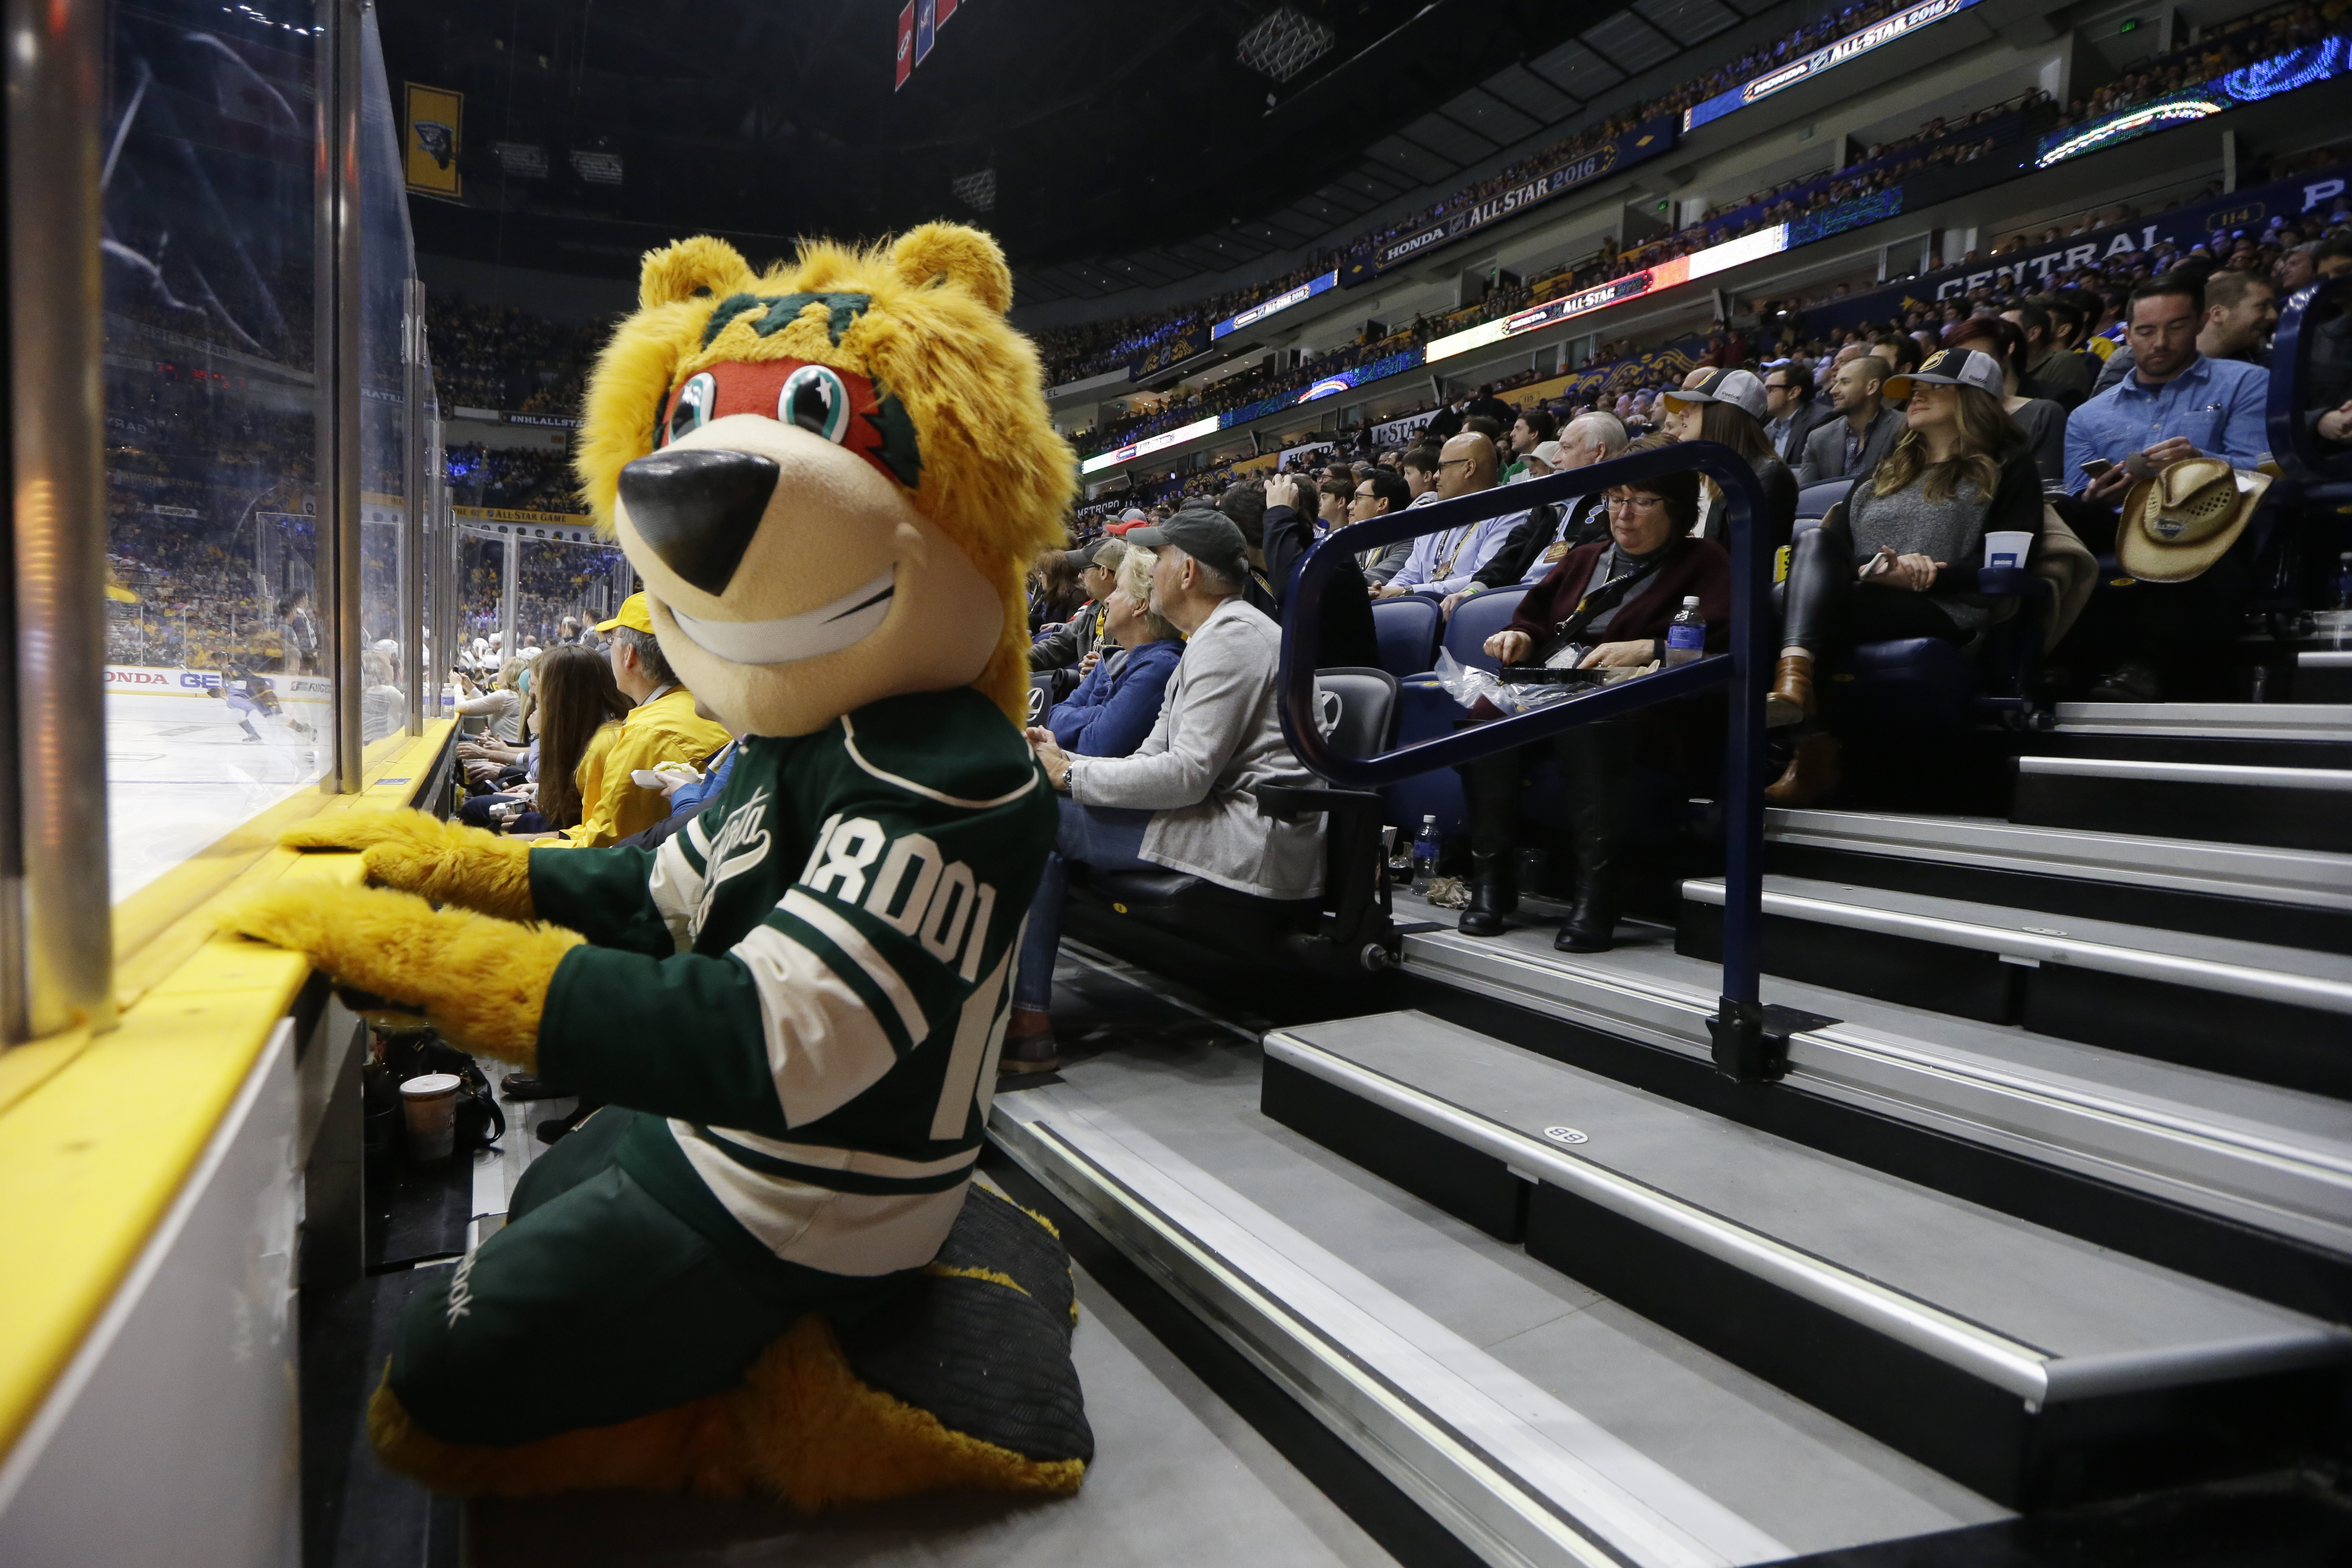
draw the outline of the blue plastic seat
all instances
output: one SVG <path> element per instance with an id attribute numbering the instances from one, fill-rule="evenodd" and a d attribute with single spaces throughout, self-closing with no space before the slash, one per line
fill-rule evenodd
<path id="1" fill-rule="evenodd" d="M 1485 641 L 1508 626 L 1527 591 L 1517 587 L 1483 593 L 1461 603 L 1446 626 L 1442 645 L 1460 664 L 1491 670 L 1498 668 L 1496 660 L 1482 650 Z"/>
<path id="2" fill-rule="evenodd" d="M 1940 638 L 1927 637 L 1861 644 L 1829 668 L 1827 681 L 1818 689 L 1825 723 L 1843 735 L 1912 735 L 1944 733 L 1966 728 L 1973 722 L 1973 705 L 1984 683 L 1976 658 L 1960 646 Z"/>
<path id="3" fill-rule="evenodd" d="M 1853 482 L 1851 477 L 1808 485 L 1800 490 L 1794 515 L 1796 519 L 1817 521 L 1824 517 L 1836 503 L 1844 500 Z"/>
<path id="4" fill-rule="evenodd" d="M 1442 621 L 1438 603 L 1425 596 L 1409 595 L 1375 601 L 1372 607 L 1380 666 L 1401 679 L 1428 670 L 1433 662 Z"/>

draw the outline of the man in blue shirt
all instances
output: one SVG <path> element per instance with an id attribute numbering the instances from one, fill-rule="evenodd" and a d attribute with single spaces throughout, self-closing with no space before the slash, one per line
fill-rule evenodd
<path id="1" fill-rule="evenodd" d="M 1522 510 L 1420 536 L 1404 567 L 1386 584 L 1373 592 L 1374 598 L 1395 597 L 1410 592 L 1443 597 L 1466 589 L 1527 513 Z M 1493 489 L 1497 485 L 1497 457 L 1494 444 L 1484 435 L 1465 431 L 1450 438 L 1441 451 L 1435 494 L 1441 501 Z"/>
<path id="2" fill-rule="evenodd" d="M 2252 469 L 2268 451 L 2264 427 L 2269 373 L 2256 364 L 2206 356 L 2197 347 L 2206 314 L 2202 280 L 2176 271 L 2150 279 L 2134 289 L 2126 310 L 2127 339 L 2137 363 L 2122 382 L 2072 411 L 2066 430 L 2068 485 L 2084 505 L 2065 509 L 2070 521 L 2095 551 L 2112 547 L 2111 513 L 2132 484 L 2182 458 L 2204 454 Z M 2134 583 L 2078 627 L 2071 640 L 2095 649 L 2105 670 L 2088 693 L 2094 701 L 2152 702 L 2186 679 L 2218 673 L 2249 579 L 2250 533 L 2202 576 L 2180 584 Z"/>

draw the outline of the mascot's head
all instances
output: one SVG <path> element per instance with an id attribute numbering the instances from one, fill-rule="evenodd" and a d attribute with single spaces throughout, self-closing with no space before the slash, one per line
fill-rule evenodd
<path id="1" fill-rule="evenodd" d="M 637 311 L 616 329 L 590 381 L 577 464 L 588 501 L 643 578 L 656 634 L 670 663 L 701 700 L 737 730 L 781 737 L 811 732 L 856 707 L 892 695 L 973 685 L 1020 721 L 1027 642 L 1023 576 L 1032 556 L 1062 542 L 1062 519 L 1075 488 L 1075 456 L 1048 422 L 1035 353 L 1003 317 L 1012 294 L 1010 272 L 993 240 L 971 228 L 933 223 L 872 251 L 808 242 L 795 262 L 756 275 L 732 247 L 709 237 L 685 240 L 646 256 Z"/>

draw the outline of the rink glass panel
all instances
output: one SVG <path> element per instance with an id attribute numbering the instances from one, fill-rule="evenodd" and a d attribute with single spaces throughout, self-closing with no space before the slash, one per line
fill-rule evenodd
<path id="1" fill-rule="evenodd" d="M 205 4 L 119 0 L 108 9 L 104 187 L 106 498 L 110 574 L 106 721 L 112 897 L 120 900 L 277 802 L 317 783 L 329 758 L 331 681 L 314 574 L 318 562 L 314 359 L 314 108 L 319 75 L 314 29 L 324 13 L 297 0 L 274 0 L 269 12 Z"/>
<path id="2" fill-rule="evenodd" d="M 519 646 L 550 647 L 565 639 L 564 619 L 569 616 L 583 630 L 614 615 L 627 592 L 624 587 L 625 559 L 616 545 L 551 539 L 526 529 L 519 539 L 517 628 Z"/>
<path id="3" fill-rule="evenodd" d="M 363 755 L 371 762 L 398 743 L 407 723 L 405 641 L 420 633 L 407 535 L 415 515 L 411 492 L 424 490 L 410 442 L 415 420 L 410 406 L 409 361 L 422 334 L 412 330 L 408 308 L 414 270 L 405 194 L 399 164 L 398 131 L 387 89 L 378 37 L 371 16 L 362 30 L 359 158 L 361 267 L 359 357 L 362 479 L 361 583 L 361 668 L 358 680 Z"/>

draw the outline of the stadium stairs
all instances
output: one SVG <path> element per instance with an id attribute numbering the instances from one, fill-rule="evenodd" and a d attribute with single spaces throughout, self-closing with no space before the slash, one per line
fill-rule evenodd
<path id="1" fill-rule="evenodd" d="M 1814 1555 L 1839 1564 L 2323 1562 L 2352 1559 L 2340 1476 L 2352 1367 L 2352 705 L 2072 705 L 2021 744 L 2008 819 L 1819 809 L 1769 814 L 1763 967 L 1788 1064 L 1778 1082 L 1737 1084 L 1712 1069 L 1722 884 L 1687 879 L 1674 925 L 1627 921 L 1612 952 L 1558 954 L 1540 900 L 1500 939 L 1469 940 L 1410 891 L 1397 894 L 1402 993 L 1325 991 L 1247 1050 L 1076 1054 L 1055 1080 L 999 1097 L 992 1126 L 1001 1179 L 1067 1221 L 1085 1256 L 1118 1259 L 1171 1316 L 1353 1458 L 1354 1491 L 1419 1524 L 1377 1536 L 1405 1559 L 1513 1564 L 1765 1563 Z"/>

